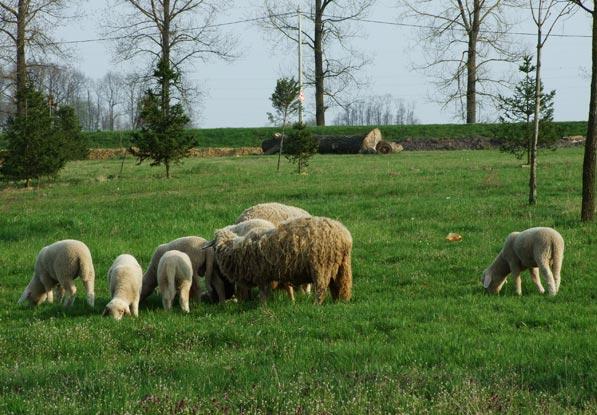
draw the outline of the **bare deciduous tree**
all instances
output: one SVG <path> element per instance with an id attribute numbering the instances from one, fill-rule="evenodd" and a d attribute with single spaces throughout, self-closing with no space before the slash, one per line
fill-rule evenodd
<path id="1" fill-rule="evenodd" d="M 105 25 L 109 34 L 120 38 L 116 46 L 117 55 L 123 60 L 130 60 L 141 57 L 154 69 L 161 61 L 167 70 L 173 70 L 180 74 L 184 74 L 185 66 L 195 59 L 205 60 L 212 56 L 225 59 L 233 58 L 232 46 L 234 42 L 230 37 L 222 33 L 213 23 L 216 17 L 229 3 L 224 0 L 112 0 L 112 9 L 117 15 Z M 162 108 L 167 108 L 170 102 L 172 85 L 164 77 L 161 87 Z M 179 79 L 173 86 L 178 90 L 180 98 L 186 96 L 185 87 Z"/>
<path id="2" fill-rule="evenodd" d="M 117 120 L 122 114 L 119 108 L 123 104 L 124 96 L 125 80 L 123 76 L 117 73 L 110 71 L 98 82 L 98 92 L 102 99 L 106 107 L 107 111 L 105 121 L 105 127 L 107 130 L 114 131 Z"/>
<path id="3" fill-rule="evenodd" d="M 335 120 L 335 125 L 408 125 L 417 124 L 418 122 L 414 112 L 414 104 L 411 103 L 407 104 L 403 100 L 394 98 L 391 94 L 367 97 L 353 102 L 344 107 L 344 111 L 337 116 Z"/>
<path id="4" fill-rule="evenodd" d="M 541 55 L 542 49 L 559 19 L 572 11 L 572 4 L 561 0 L 529 0 L 529 4 L 533 20 L 537 28 L 536 56 L 535 73 L 535 100 L 534 123 L 534 131 L 530 154 L 529 202 L 532 205 L 536 204 L 537 198 L 537 148 L 539 136 L 539 131 L 541 107 Z"/>
<path id="5" fill-rule="evenodd" d="M 435 98 L 445 106 L 455 104 L 457 114 L 470 123 L 476 123 L 478 118 L 477 110 L 487 98 L 491 99 L 497 95 L 497 89 L 506 83 L 504 79 L 490 69 L 500 63 L 513 63 L 520 59 L 521 54 L 515 50 L 507 37 L 507 33 L 511 26 L 505 17 L 507 8 L 519 4 L 520 0 L 453 0 L 440 2 L 432 0 L 399 0 L 400 5 L 405 9 L 404 16 L 416 18 L 421 27 L 420 37 L 425 55 L 425 64 L 416 67 L 428 71 L 434 78 L 438 92 Z"/>
<path id="6" fill-rule="evenodd" d="M 320 126 L 325 125 L 326 98 L 339 105 L 343 106 L 342 94 L 352 86 L 361 86 L 362 82 L 356 77 L 356 73 L 367 63 L 365 57 L 350 46 L 349 40 L 357 36 L 358 32 L 352 23 L 365 16 L 375 0 L 303 0 L 299 1 L 289 0 L 264 0 L 264 7 L 269 18 L 264 24 L 267 29 L 272 29 L 284 39 L 289 40 L 294 45 L 298 44 L 298 27 L 296 11 L 299 5 L 309 23 L 303 30 L 303 41 L 313 52 L 312 65 L 306 71 L 307 83 L 315 87 L 315 108 L 316 124 Z"/>
<path id="7" fill-rule="evenodd" d="M 592 60 L 591 83 L 591 90 L 589 106 L 589 116 L 583 163 L 583 182 L 582 189 L 581 220 L 587 222 L 594 220 L 595 210 L 596 163 L 597 129 L 597 1 L 573 0 L 569 0 L 573 3 L 592 15 Z"/>
<path id="8" fill-rule="evenodd" d="M 66 0 L 0 0 L 0 32 L 6 38 L 1 42 L 10 46 L 11 54 L 3 56 L 4 60 L 15 66 L 16 95 L 16 109 L 17 115 L 24 115 L 26 107 L 23 96 L 27 87 L 27 80 L 28 54 L 27 49 L 29 48 L 32 55 L 37 53 L 44 56 L 61 51 L 51 37 L 51 31 L 56 25 L 66 4 Z"/>

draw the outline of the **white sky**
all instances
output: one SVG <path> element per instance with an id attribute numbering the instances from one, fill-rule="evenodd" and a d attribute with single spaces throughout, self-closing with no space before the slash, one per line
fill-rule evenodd
<path id="1" fill-rule="evenodd" d="M 296 76 L 297 52 L 293 49 L 284 54 L 274 49 L 261 30 L 252 22 L 227 27 L 240 38 L 239 50 L 242 56 L 230 63 L 213 60 L 206 63 L 196 61 L 188 77 L 198 82 L 206 94 L 197 125 L 204 127 L 250 127 L 267 125 L 266 113 L 272 110 L 269 99 L 278 78 L 282 76 Z M 433 85 L 425 74 L 411 69 L 412 64 L 420 60 L 420 56 L 412 45 L 413 29 L 396 26 L 362 23 L 361 28 L 367 38 L 355 40 L 356 47 L 371 56 L 371 64 L 365 68 L 363 74 L 369 81 L 369 86 L 360 95 L 379 95 L 388 94 L 414 103 L 416 116 L 423 124 L 457 122 L 450 109 L 442 110 L 440 106 L 429 101 L 429 96 L 433 95 Z M 546 90 L 556 89 L 555 120 L 583 120 L 587 119 L 590 80 L 587 74 L 590 67 L 591 42 L 589 38 L 550 37 L 543 50 L 543 79 Z M 109 43 L 97 42 L 73 46 L 73 65 L 91 78 L 100 78 L 109 70 L 127 70 L 125 66 L 113 62 Z M 100 38 L 99 20 L 106 1 L 94 0 L 82 7 L 88 15 L 76 21 L 72 21 L 58 32 L 58 38 L 65 41 Z M 554 29 L 554 33 L 574 35 L 591 35 L 591 22 L 587 13 L 579 12 L 562 22 Z M 398 21 L 399 11 L 395 6 L 396 0 L 379 0 L 369 14 L 371 20 Z M 219 16 L 218 22 L 227 22 L 254 16 L 255 10 L 242 6 L 246 0 L 237 0 L 235 11 Z M 518 25 L 515 31 L 535 32 L 528 10 L 522 9 L 517 18 L 531 22 Z M 527 45 L 529 51 L 533 51 L 533 36 L 519 36 L 521 44 Z M 326 113 L 328 123 L 333 122 L 334 114 L 331 110 Z M 312 92 L 307 91 L 307 106 L 313 102 Z M 494 118 L 493 114 L 481 114 L 481 119 Z"/>

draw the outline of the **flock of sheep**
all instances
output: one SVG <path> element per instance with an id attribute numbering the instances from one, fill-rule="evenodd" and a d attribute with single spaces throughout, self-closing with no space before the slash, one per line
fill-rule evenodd
<path id="1" fill-rule="evenodd" d="M 328 218 L 312 216 L 302 209 L 277 203 L 265 203 L 248 208 L 240 215 L 235 224 L 216 231 L 214 239 L 209 241 L 196 236 L 183 237 L 159 246 L 155 251 L 144 275 L 136 259 L 128 254 L 118 255 L 107 273 L 111 299 L 102 313 L 118 320 L 125 315 L 137 316 L 140 302 L 159 289 L 165 309 L 171 309 L 174 298 L 178 293 L 181 309 L 189 313 L 189 298 L 222 303 L 234 295 L 239 299 L 248 299 L 252 287 L 258 287 L 261 300 L 266 301 L 273 287 L 284 288 L 293 300 L 295 286 L 309 293 L 312 285 L 318 303 L 323 303 L 329 287 L 333 300 L 350 300 L 352 288 L 352 269 L 351 265 L 352 239 L 350 232 L 339 222 Z M 34 305 L 53 301 L 56 294 L 66 306 L 71 305 L 77 290 L 73 281 L 78 275 L 84 283 L 88 303 L 93 307 L 95 298 L 94 288 L 95 274 L 90 251 L 82 241 L 63 240 L 43 248 L 37 256 L 34 274 L 18 303 L 27 301 Z M 205 276 L 206 293 L 201 295 L 199 276 Z"/>
<path id="2" fill-rule="evenodd" d="M 322 304 L 329 288 L 333 300 L 350 300 L 352 292 L 352 269 L 351 265 L 352 239 L 350 232 L 339 222 L 328 218 L 312 216 L 302 209 L 277 203 L 264 203 L 249 208 L 242 212 L 234 224 L 218 230 L 211 241 L 195 236 L 183 237 L 159 246 L 155 251 L 145 274 L 136 259 L 128 254 L 118 255 L 108 272 L 108 281 L 111 297 L 102 314 L 119 320 L 125 315 L 138 316 L 139 304 L 158 288 L 165 309 L 171 309 L 174 298 L 178 293 L 181 310 L 189 312 L 189 299 L 221 303 L 234 296 L 241 301 L 250 297 L 252 287 L 258 287 L 260 299 L 265 302 L 273 288 L 285 289 L 293 301 L 295 287 L 310 294 L 312 285 L 318 303 Z M 540 227 L 512 233 L 507 238 L 501 251 L 493 262 L 484 272 L 481 281 L 488 292 L 499 293 L 509 273 L 515 281 L 517 294 L 521 294 L 521 272 L 529 268 L 533 282 L 541 293 L 545 292 L 539 277 L 539 272 L 546 282 L 550 296 L 559 291 L 564 248 L 563 238 L 555 229 Z M 45 247 L 38 253 L 34 274 L 18 303 L 27 301 L 34 305 L 53 301 L 55 295 L 61 298 L 65 306 L 73 304 L 77 289 L 73 281 L 79 275 L 86 290 L 88 303 L 93 307 L 95 299 L 94 286 L 95 274 L 90 251 L 84 243 L 76 240 L 63 240 Z M 200 276 L 205 276 L 206 292 L 202 294 L 199 282 Z"/>

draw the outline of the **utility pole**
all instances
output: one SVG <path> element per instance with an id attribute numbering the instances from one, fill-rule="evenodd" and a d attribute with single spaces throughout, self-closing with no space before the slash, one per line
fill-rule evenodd
<path id="1" fill-rule="evenodd" d="M 303 81 L 303 67 L 302 63 L 303 59 L 302 50 L 302 12 L 299 6 L 297 13 L 298 13 L 298 79 L 300 91 L 299 94 L 299 107 L 298 114 L 299 124 L 303 124 L 303 104 L 304 100 Z"/>

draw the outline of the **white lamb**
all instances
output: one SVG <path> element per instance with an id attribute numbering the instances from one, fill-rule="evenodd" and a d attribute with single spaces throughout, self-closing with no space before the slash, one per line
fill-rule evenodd
<path id="1" fill-rule="evenodd" d="M 157 272 L 159 261 L 164 253 L 171 250 L 177 250 L 186 253 L 189 257 L 193 266 L 193 283 L 190 296 L 195 299 L 199 299 L 201 294 L 201 289 L 199 283 L 199 275 L 205 275 L 207 263 L 206 265 L 206 251 L 202 249 L 206 241 L 202 238 L 197 236 L 188 236 L 179 238 L 164 244 L 159 245 L 155 250 L 153 254 L 149 265 L 143 277 L 143 283 L 141 297 L 141 301 L 144 301 L 155 289 L 158 285 Z"/>
<path id="2" fill-rule="evenodd" d="M 122 254 L 116 258 L 108 272 L 108 284 L 112 299 L 106 306 L 102 315 L 105 316 L 111 315 L 115 320 L 120 320 L 125 314 L 137 317 L 141 291 L 143 274 L 141 267 L 137 261 L 132 255 L 126 254 Z"/>
<path id="3" fill-rule="evenodd" d="M 545 292 L 539 277 L 539 271 L 546 282 L 549 294 L 553 296 L 559 291 L 561 278 L 560 274 L 564 253 L 564 241 L 561 235 L 552 228 L 542 227 L 536 227 L 520 232 L 513 232 L 506 238 L 503 248 L 490 266 L 484 271 L 482 281 L 486 290 L 493 293 L 498 293 L 501 289 L 506 280 L 507 275 L 511 274 L 515 281 L 517 295 L 522 294 L 520 273 L 529 268 L 531 277 L 541 294 Z"/>
<path id="4" fill-rule="evenodd" d="M 36 258 L 34 275 L 17 303 L 21 304 L 27 300 L 33 305 L 38 305 L 46 301 L 53 302 L 53 288 L 58 288 L 63 294 L 63 306 L 69 306 L 73 304 L 77 290 L 73 281 L 78 275 L 83 282 L 87 295 L 87 303 L 93 307 L 95 296 L 94 289 L 95 273 L 89 248 L 82 242 L 75 240 L 61 240 L 45 247 L 40 251 Z"/>
<path id="5" fill-rule="evenodd" d="M 171 250 L 163 254 L 158 265 L 158 282 L 159 288 L 162 298 L 164 309 L 171 310 L 173 301 L 176 294 L 179 293 L 179 301 L 182 310 L 188 313 L 190 311 L 189 306 L 189 295 L 193 279 L 193 270 L 191 261 L 188 255 L 178 250 Z"/>

